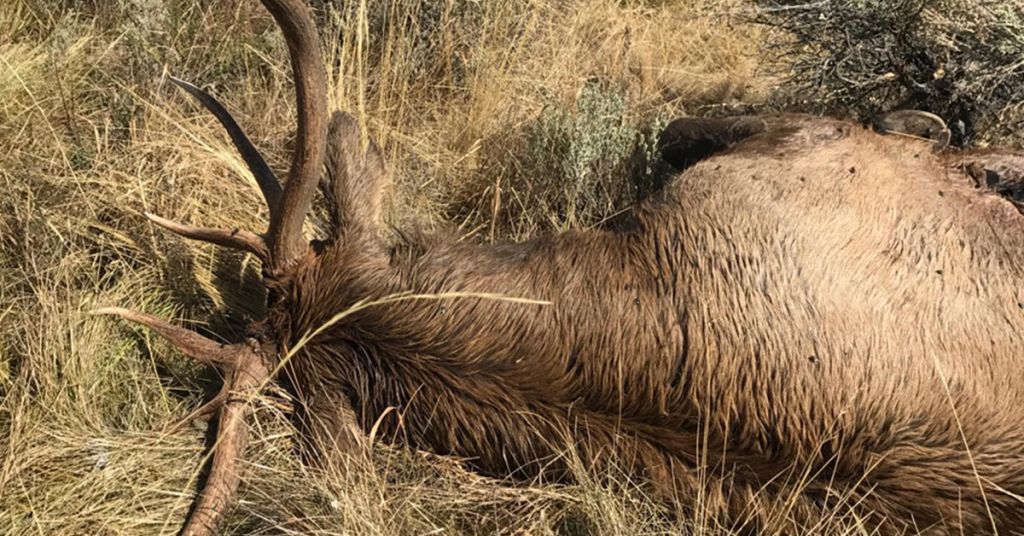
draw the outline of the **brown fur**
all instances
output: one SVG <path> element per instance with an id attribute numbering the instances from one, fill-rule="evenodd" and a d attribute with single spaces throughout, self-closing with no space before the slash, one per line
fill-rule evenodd
<path id="1" fill-rule="evenodd" d="M 521 243 L 488 246 L 397 237 L 380 223 L 378 206 L 385 175 L 373 146 L 364 155 L 355 122 L 336 114 L 328 149 L 329 181 L 344 213 L 331 239 L 271 287 L 281 297 L 269 320 L 286 348 L 358 302 L 404 293 L 488 293 L 542 300 L 549 305 L 516 303 L 480 297 L 402 300 L 365 308 L 344 318 L 307 343 L 286 365 L 287 376 L 302 405 L 300 428 L 341 428 L 348 403 L 364 431 L 379 425 L 378 438 L 463 458 L 484 474 L 569 479 L 564 449 L 571 440 L 586 463 L 600 470 L 610 458 L 652 481 L 659 495 L 687 500 L 702 492 L 710 512 L 736 522 L 774 503 L 790 502 L 792 526 L 811 527 L 824 508 L 846 496 L 868 515 L 866 523 L 892 532 L 911 527 L 951 531 L 1015 530 L 1024 525 L 1024 357 L 1024 219 L 1003 197 L 973 187 L 960 157 L 935 156 L 924 142 L 878 135 L 849 122 L 799 116 L 774 116 L 679 175 L 665 190 L 638 206 L 622 229 L 566 232 Z"/>

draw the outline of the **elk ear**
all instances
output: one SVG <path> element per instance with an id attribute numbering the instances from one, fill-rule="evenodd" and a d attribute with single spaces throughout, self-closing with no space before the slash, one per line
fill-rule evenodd
<path id="1" fill-rule="evenodd" d="M 377 145 L 369 139 L 364 149 L 361 130 L 356 120 L 347 113 L 334 112 L 329 125 L 326 165 L 326 173 L 320 186 L 327 201 L 331 220 L 333 237 L 337 238 L 354 229 L 374 230 L 380 225 L 382 197 L 387 178 L 383 159 Z"/>

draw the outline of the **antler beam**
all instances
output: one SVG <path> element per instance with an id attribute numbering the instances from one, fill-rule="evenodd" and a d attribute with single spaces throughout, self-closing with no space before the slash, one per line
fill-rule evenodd
<path id="1" fill-rule="evenodd" d="M 316 27 L 308 6 L 300 0 L 263 0 L 264 5 L 280 26 L 289 48 L 296 89 L 297 127 L 296 144 L 280 210 L 271 220 L 267 238 L 270 253 L 267 271 L 272 274 L 281 272 L 308 251 L 308 246 L 302 239 L 302 227 L 312 201 L 324 160 L 327 132 L 327 85 Z"/>
<path id="2" fill-rule="evenodd" d="M 257 350 L 246 345 L 247 350 L 240 355 L 239 363 L 225 381 L 222 393 L 226 391 L 227 401 L 220 409 L 216 442 L 213 448 L 213 457 L 207 481 L 182 532 L 182 536 L 203 536 L 215 534 L 223 520 L 225 514 L 234 503 L 240 480 L 239 466 L 248 442 L 248 429 L 246 420 L 252 409 L 250 400 L 269 379 L 271 373 Z"/>

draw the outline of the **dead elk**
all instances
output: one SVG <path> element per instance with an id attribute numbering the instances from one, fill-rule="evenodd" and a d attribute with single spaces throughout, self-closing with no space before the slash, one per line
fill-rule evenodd
<path id="1" fill-rule="evenodd" d="M 611 459 L 649 480 L 659 495 L 682 504 L 702 493 L 704 508 L 725 521 L 746 519 L 774 502 L 785 503 L 792 528 L 809 528 L 836 502 L 853 504 L 862 523 L 894 532 L 905 528 L 1005 532 L 1024 525 L 1024 221 L 1005 197 L 974 187 L 965 170 L 973 154 L 935 154 L 920 140 L 883 136 L 852 123 L 805 116 L 777 116 L 696 123 L 662 140 L 689 167 L 613 230 L 572 231 L 520 243 L 488 246 L 409 238 L 381 224 L 380 194 L 387 178 L 378 148 L 362 146 L 356 122 L 341 113 L 328 120 L 325 74 L 310 10 L 297 0 L 263 0 L 288 40 L 297 89 L 298 134 L 291 168 L 284 188 L 223 107 L 196 87 L 181 83 L 220 119 L 257 178 L 271 213 L 266 233 L 193 227 L 151 216 L 153 222 L 183 236 L 248 251 L 262 260 L 269 312 L 238 345 L 222 345 L 143 313 L 105 309 L 156 330 L 185 354 L 226 371 L 211 473 L 183 532 L 214 533 L 235 495 L 246 438 L 244 395 L 281 378 L 300 404 L 295 423 L 308 446 L 324 461 L 359 444 L 371 425 L 400 444 L 469 459 L 477 471 L 500 476 L 570 478 L 557 438 L 569 438 L 583 461 L 598 471 Z M 318 182 L 330 204 L 331 235 L 324 241 L 306 242 L 301 230 Z M 977 160 L 1011 162 L 1015 156 L 989 151 Z M 403 419 L 378 418 L 391 407 L 401 408 Z M 487 299 L 491 295 L 515 296 L 545 303 Z"/>

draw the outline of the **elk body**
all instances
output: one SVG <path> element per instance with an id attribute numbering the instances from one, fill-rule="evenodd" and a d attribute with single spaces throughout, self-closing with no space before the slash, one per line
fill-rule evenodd
<path id="1" fill-rule="evenodd" d="M 245 450 L 245 404 L 238 395 L 281 379 L 298 401 L 295 421 L 309 453 L 322 462 L 359 447 L 364 431 L 378 425 L 377 438 L 462 458 L 483 474 L 568 479 L 567 445 L 597 471 L 612 462 L 649 481 L 660 498 L 682 502 L 699 493 L 716 516 L 743 521 L 773 502 L 786 503 L 792 528 L 811 528 L 828 505 L 855 503 L 865 524 L 886 530 L 1007 531 L 1024 526 L 1024 219 L 1006 198 L 974 184 L 964 168 L 1020 168 L 1013 154 L 934 154 L 927 142 L 881 135 L 849 122 L 804 116 L 682 121 L 665 131 L 665 157 L 686 167 L 670 184 L 609 229 L 567 232 L 510 245 L 474 245 L 393 232 L 381 222 L 380 197 L 387 178 L 376 146 L 363 147 L 357 124 L 341 113 L 328 120 L 323 69 L 312 19 L 299 0 L 263 0 L 286 34 L 296 75 L 300 127 L 293 166 L 284 190 L 224 109 L 203 91 L 181 83 L 221 119 L 259 180 L 270 208 L 270 228 L 263 234 L 190 227 L 152 216 L 153 221 L 180 234 L 249 251 L 263 260 L 269 312 L 242 344 L 223 346 L 143 313 L 106 309 L 156 329 L 185 353 L 226 370 L 224 392 L 214 400 L 221 421 L 210 476 L 184 532 L 213 533 L 239 485 L 237 462 Z M 329 202 L 332 236 L 308 244 L 300 234 L 317 183 Z"/>

